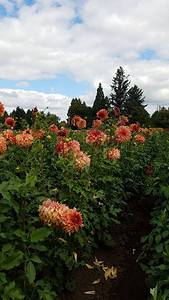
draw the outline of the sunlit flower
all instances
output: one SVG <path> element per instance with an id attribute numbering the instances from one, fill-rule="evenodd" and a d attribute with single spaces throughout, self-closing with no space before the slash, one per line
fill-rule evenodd
<path id="1" fill-rule="evenodd" d="M 110 160 L 115 160 L 120 159 L 120 151 L 117 149 L 113 148 L 113 149 L 108 151 L 107 154 L 107 158 Z"/>
<path id="2" fill-rule="evenodd" d="M 76 157 L 75 163 L 75 167 L 81 171 L 83 170 L 85 165 L 88 166 L 90 166 L 90 161 L 91 161 L 89 156 L 85 153 L 81 151 L 80 152 L 78 155 L 78 157 Z"/>
<path id="3" fill-rule="evenodd" d="M 32 146 L 33 142 L 33 136 L 30 134 L 19 134 L 17 135 L 16 136 L 16 144 L 21 148 L 28 148 Z"/>
<path id="4" fill-rule="evenodd" d="M 65 232 L 69 233 L 69 235 L 75 231 L 78 231 L 80 226 L 82 226 L 82 217 L 81 213 L 76 210 L 76 208 L 72 208 L 74 209 L 69 209 L 65 215 L 63 215 L 61 219 L 62 223 L 62 227 L 65 231 Z"/>
<path id="5" fill-rule="evenodd" d="M 93 127 L 94 128 L 99 128 L 101 126 L 102 122 L 101 120 L 96 119 L 95 121 L 94 119 L 92 123 Z"/>
<path id="6" fill-rule="evenodd" d="M 145 137 L 140 134 L 139 135 L 135 135 L 135 137 L 134 137 L 136 142 L 140 143 L 144 143 L 145 141 Z"/>
<path id="7" fill-rule="evenodd" d="M 131 138 L 131 133 L 129 129 L 130 128 L 128 128 L 125 126 L 122 126 L 118 127 L 115 131 L 115 136 L 116 136 L 118 141 L 121 143 L 123 143 L 129 141 Z"/>
<path id="8" fill-rule="evenodd" d="M 120 109 L 118 107 L 114 106 L 114 111 L 115 115 L 120 116 Z"/>
<path id="9" fill-rule="evenodd" d="M 4 107 L 2 103 L 0 101 L 0 117 L 4 115 Z"/>
<path id="10" fill-rule="evenodd" d="M 137 123 L 131 124 L 130 127 L 130 131 L 133 132 L 138 132 L 140 129 L 140 125 L 137 121 Z"/>
<path id="11" fill-rule="evenodd" d="M 105 109 L 101 109 L 101 110 L 97 112 L 97 117 L 101 120 L 103 120 L 107 118 L 108 116 L 108 114 L 106 110 Z"/>
<path id="12" fill-rule="evenodd" d="M 107 136 L 105 133 L 99 130 L 95 130 L 94 129 L 90 130 L 87 134 L 86 141 L 86 143 L 91 143 L 96 145 L 100 145 L 99 146 L 104 144 L 106 140 Z"/>
<path id="13" fill-rule="evenodd" d="M 9 117 L 5 120 L 5 125 L 9 126 L 10 127 L 14 127 L 15 124 L 15 120 L 13 118 Z"/>
<path id="14" fill-rule="evenodd" d="M 50 132 L 58 132 L 58 128 L 55 124 L 51 124 L 50 127 Z"/>
<path id="15" fill-rule="evenodd" d="M 76 115 L 72 118 L 71 123 L 75 126 L 76 126 L 76 122 L 80 120 L 82 118 L 80 116 Z"/>
<path id="16" fill-rule="evenodd" d="M 7 148 L 7 144 L 6 146 L 7 143 L 5 137 L 1 136 L 0 137 L 0 155 L 2 155 L 5 151 Z"/>
<path id="17" fill-rule="evenodd" d="M 8 130 L 3 131 L 3 136 L 7 139 L 5 140 L 9 141 L 9 145 L 15 144 L 16 142 L 16 137 L 14 135 L 12 130 L 10 129 L 6 129 Z"/>
<path id="18" fill-rule="evenodd" d="M 76 124 L 76 125 L 79 129 L 87 127 L 86 126 L 86 121 L 84 119 L 80 118 L 81 119 L 77 121 Z"/>

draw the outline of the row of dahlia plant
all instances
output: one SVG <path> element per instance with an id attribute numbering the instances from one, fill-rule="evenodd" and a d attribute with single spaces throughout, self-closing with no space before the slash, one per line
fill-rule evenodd
<path id="1" fill-rule="evenodd" d="M 56 299 L 57 295 L 65 289 L 70 290 L 74 288 L 74 283 L 68 275 L 68 271 L 85 264 L 87 258 L 91 254 L 94 247 L 98 247 L 99 243 L 112 244 L 112 237 L 109 232 L 113 223 L 119 223 L 119 215 L 123 213 L 128 198 L 133 194 L 142 192 L 145 187 L 148 167 L 157 150 L 156 136 L 161 136 L 161 130 L 148 129 L 140 128 L 139 122 L 128 126 L 128 120 L 125 116 L 121 116 L 118 108 L 114 107 L 113 111 L 109 113 L 103 109 L 99 111 L 91 129 L 85 131 L 86 121 L 78 116 L 74 116 L 71 123 L 77 126 L 77 130 L 71 130 L 67 128 L 58 129 L 54 123 L 49 128 L 43 118 L 43 114 L 35 107 L 33 116 L 34 122 L 32 128 L 27 128 L 23 131 L 15 131 L 15 120 L 11 118 L 5 119 L 5 124 L 1 124 L 0 145 L 0 232 L 1 239 L 0 268 L 0 292 L 3 299 Z M 4 106 L 0 101 L 0 117 L 4 112 Z"/>
<path id="2" fill-rule="evenodd" d="M 146 236 L 142 237 L 143 247 L 143 251 L 139 258 L 139 262 L 140 262 L 143 269 L 146 273 L 146 282 L 150 289 L 151 295 L 151 299 L 158 300 L 165 300 L 169 299 L 169 277 L 168 273 L 169 265 L 169 188 L 168 184 L 169 176 L 169 140 L 167 135 L 167 138 L 164 137 L 162 142 L 159 140 L 157 140 L 158 146 L 158 151 L 156 155 L 156 158 L 149 167 L 147 171 L 149 180 L 148 179 L 147 193 L 153 196 L 155 200 L 154 208 L 151 214 L 151 219 L 152 231 Z"/>

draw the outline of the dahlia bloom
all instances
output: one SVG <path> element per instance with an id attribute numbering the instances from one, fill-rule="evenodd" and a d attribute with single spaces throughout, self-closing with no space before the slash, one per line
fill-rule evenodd
<path id="1" fill-rule="evenodd" d="M 55 227 L 60 227 L 64 229 L 69 235 L 75 231 L 78 231 L 80 226 L 82 226 L 82 218 L 81 213 L 76 210 L 76 208 L 71 209 L 67 206 L 65 204 L 61 204 L 57 202 L 53 201 L 50 200 L 52 199 L 48 199 L 42 203 L 43 204 L 39 206 L 39 215 L 41 219 L 44 223 L 51 222 L 52 226 Z"/>
<path id="2" fill-rule="evenodd" d="M 7 148 L 6 144 L 7 144 L 5 137 L 4 138 L 1 134 L 0 139 L 0 155 L 4 154 L 4 153 Z"/>
<path id="3" fill-rule="evenodd" d="M 93 126 L 93 128 L 99 128 L 101 126 L 102 122 L 103 121 L 99 120 L 95 119 L 97 120 L 93 120 L 92 124 Z"/>
<path id="4" fill-rule="evenodd" d="M 29 134 L 33 135 L 35 133 L 29 128 L 26 129 L 22 132 L 25 134 Z"/>
<path id="5" fill-rule="evenodd" d="M 79 154 L 80 150 L 80 146 L 79 142 L 75 140 L 71 141 L 67 142 L 69 143 L 64 143 L 62 140 L 58 140 L 56 146 L 55 150 L 58 154 L 62 154 L 64 156 L 69 157 L 69 153 L 70 149 L 72 150 L 75 157 Z"/>
<path id="6" fill-rule="evenodd" d="M 55 124 L 51 124 L 50 127 L 50 132 L 58 132 L 58 128 Z"/>
<path id="7" fill-rule="evenodd" d="M 97 112 L 97 117 L 101 120 L 103 120 L 107 118 L 108 116 L 108 114 L 106 110 L 105 109 L 101 109 L 101 110 Z"/>
<path id="8" fill-rule="evenodd" d="M 82 118 L 80 116 L 76 115 L 72 118 L 71 123 L 75 126 L 76 126 L 76 122 L 80 120 Z"/>
<path id="9" fill-rule="evenodd" d="M 66 138 L 68 134 L 69 131 L 65 129 L 61 129 L 63 130 L 59 130 L 57 133 L 57 136 L 61 138 Z"/>
<path id="10" fill-rule="evenodd" d="M 9 145 L 15 144 L 16 142 L 16 137 L 14 135 L 12 130 L 10 129 L 6 129 L 8 130 L 3 131 L 3 136 L 7 139 L 5 140 L 9 141 Z"/>
<path id="11" fill-rule="evenodd" d="M 80 118 L 81 119 L 77 121 L 76 124 L 76 125 L 79 129 L 87 127 L 86 126 L 86 121 L 84 119 Z"/>
<path id="12" fill-rule="evenodd" d="M 97 145 L 103 145 L 106 140 L 107 136 L 105 133 L 99 130 L 95 130 L 94 129 L 90 130 L 87 134 L 86 141 L 86 143 L 91 143 Z"/>
<path id="13" fill-rule="evenodd" d="M 89 156 L 85 153 L 81 151 L 80 152 L 78 155 L 78 157 L 76 157 L 75 163 L 75 167 L 81 171 L 83 171 L 85 165 L 88 166 L 90 166 L 90 161 L 91 161 Z"/>
<path id="14" fill-rule="evenodd" d="M 73 141 L 69 141 L 67 144 L 69 150 L 70 149 L 73 151 L 75 158 L 78 154 L 79 156 L 80 150 L 80 145 L 78 141 L 76 140 L 71 140 Z"/>
<path id="15" fill-rule="evenodd" d="M 107 154 L 107 158 L 112 161 L 113 160 L 121 159 L 120 158 L 120 151 L 117 149 L 113 148 L 113 149 L 108 151 Z"/>
<path id="16" fill-rule="evenodd" d="M 147 176 L 148 175 L 153 172 L 153 168 L 150 164 L 146 172 Z"/>
<path id="17" fill-rule="evenodd" d="M 39 129 L 39 131 L 37 131 L 32 135 L 35 136 L 36 139 L 42 139 L 44 135 L 45 131 L 43 129 Z"/>
<path id="18" fill-rule="evenodd" d="M 21 148 L 28 148 L 32 146 L 33 142 L 33 136 L 30 134 L 19 134 L 17 135 L 16 136 L 16 142 L 17 146 L 19 146 Z"/>
<path id="19" fill-rule="evenodd" d="M 61 226 L 65 231 L 67 234 L 68 232 L 70 236 L 74 231 L 78 231 L 80 226 L 82 226 L 82 217 L 81 213 L 76 210 L 76 208 L 72 208 L 74 209 L 68 209 L 66 214 L 62 215 L 62 220 L 61 218 L 62 224 L 62 226 Z"/>
<path id="20" fill-rule="evenodd" d="M 120 116 L 120 109 L 118 107 L 114 106 L 114 111 L 115 115 Z"/>
<path id="21" fill-rule="evenodd" d="M 145 137 L 140 134 L 139 135 L 135 135 L 135 137 L 134 137 L 136 142 L 140 143 L 144 143 L 145 141 Z"/>
<path id="22" fill-rule="evenodd" d="M 119 118 L 121 125 L 124 125 L 125 126 L 128 121 L 128 118 L 124 116 L 122 116 Z"/>
<path id="23" fill-rule="evenodd" d="M 9 117 L 5 120 L 5 125 L 9 126 L 10 127 L 14 127 L 15 124 L 15 120 L 13 118 Z"/>
<path id="24" fill-rule="evenodd" d="M 0 101 L 0 117 L 4 115 L 4 107 L 2 103 Z"/>
<path id="25" fill-rule="evenodd" d="M 126 142 L 130 140 L 132 136 L 131 137 L 131 133 L 129 129 L 130 128 L 128 128 L 125 126 L 122 126 L 118 127 L 115 131 L 115 135 L 118 139 L 119 142 L 122 143 Z"/>
<path id="26" fill-rule="evenodd" d="M 138 121 L 135 125 L 135 123 L 130 125 L 130 131 L 133 132 L 138 132 L 140 129 L 140 125 Z"/>

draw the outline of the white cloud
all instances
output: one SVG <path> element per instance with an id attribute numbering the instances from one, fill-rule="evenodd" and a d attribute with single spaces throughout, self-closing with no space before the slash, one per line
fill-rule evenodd
<path id="1" fill-rule="evenodd" d="M 20 81 L 22 82 L 18 82 L 18 83 L 14 85 L 17 87 L 24 87 L 22 88 L 26 87 L 29 87 L 30 83 L 29 85 L 29 82 L 25 81 Z"/>
<path id="2" fill-rule="evenodd" d="M 4 89 L 0 89 L 0 97 L 1 101 L 4 105 L 5 109 L 9 112 L 10 112 L 18 106 L 26 110 L 29 109 L 33 109 L 36 105 L 40 111 L 44 111 L 46 112 L 48 111 L 55 114 L 61 118 L 61 120 L 66 120 L 67 116 L 67 112 L 70 104 L 71 99 L 63 95 L 59 94 L 46 94 L 41 92 L 31 91 L 18 90 Z"/>
<path id="3" fill-rule="evenodd" d="M 109 95 L 111 80 L 119 66 L 123 66 L 127 74 L 130 74 L 132 83 L 137 84 L 144 92 L 146 103 L 150 103 L 148 107 L 154 108 L 158 105 L 168 105 L 169 69 L 169 45 L 168 32 L 169 20 L 168 16 L 169 6 L 169 0 L 144 0 L 140 1 L 136 0 L 108 0 L 104 2 L 100 0 L 85 0 L 81 1 L 73 0 L 65 0 L 61 1 L 49 0 L 36 0 L 32 6 L 26 6 L 22 0 L 15 1 L 19 9 L 18 13 L 18 18 L 5 17 L 0 20 L 0 78 L 23 81 L 44 78 L 55 78 L 57 74 L 62 73 L 70 75 L 78 81 L 87 80 L 93 85 L 93 92 L 97 87 L 100 80 L 104 87 L 105 94 Z M 141 53 L 148 49 L 154 50 L 155 55 L 155 59 L 151 61 L 139 59 Z M 15 9 L 11 1 L 4 0 L 0 0 L 0 4 L 4 5 L 9 14 Z M 73 20 L 79 15 L 83 22 L 79 24 L 74 24 Z M 91 99 L 89 95 L 83 95 L 91 104 Z M 55 4 L 60 2 L 60 7 Z"/>

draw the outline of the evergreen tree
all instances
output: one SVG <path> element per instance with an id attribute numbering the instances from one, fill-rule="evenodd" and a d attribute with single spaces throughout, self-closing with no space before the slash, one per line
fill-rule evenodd
<path id="1" fill-rule="evenodd" d="M 131 122 L 133 123 L 133 119 L 137 118 L 136 117 L 135 113 L 137 113 L 135 112 L 140 110 L 144 111 L 141 109 L 146 107 L 146 105 L 143 105 L 145 97 L 143 97 L 143 93 L 142 89 L 141 89 L 137 87 L 139 86 L 135 85 L 129 89 L 128 92 L 126 101 L 124 107 L 124 114 L 129 117 L 130 117 Z"/>
<path id="2" fill-rule="evenodd" d="M 109 105 L 109 101 L 108 97 L 105 97 L 104 94 L 103 89 L 101 85 L 101 83 L 99 83 L 99 88 L 98 86 L 96 97 L 94 101 L 92 109 L 93 109 L 93 116 L 95 117 L 97 112 L 102 109 L 107 109 Z"/>
<path id="3" fill-rule="evenodd" d="M 120 66 L 117 70 L 116 74 L 115 75 L 112 80 L 111 91 L 112 91 L 110 95 L 110 102 L 111 106 L 115 106 L 119 108 L 122 114 L 124 111 L 124 109 L 128 94 L 128 90 L 130 83 L 129 78 L 128 80 L 129 75 L 126 76 L 124 71 L 122 67 Z"/>

